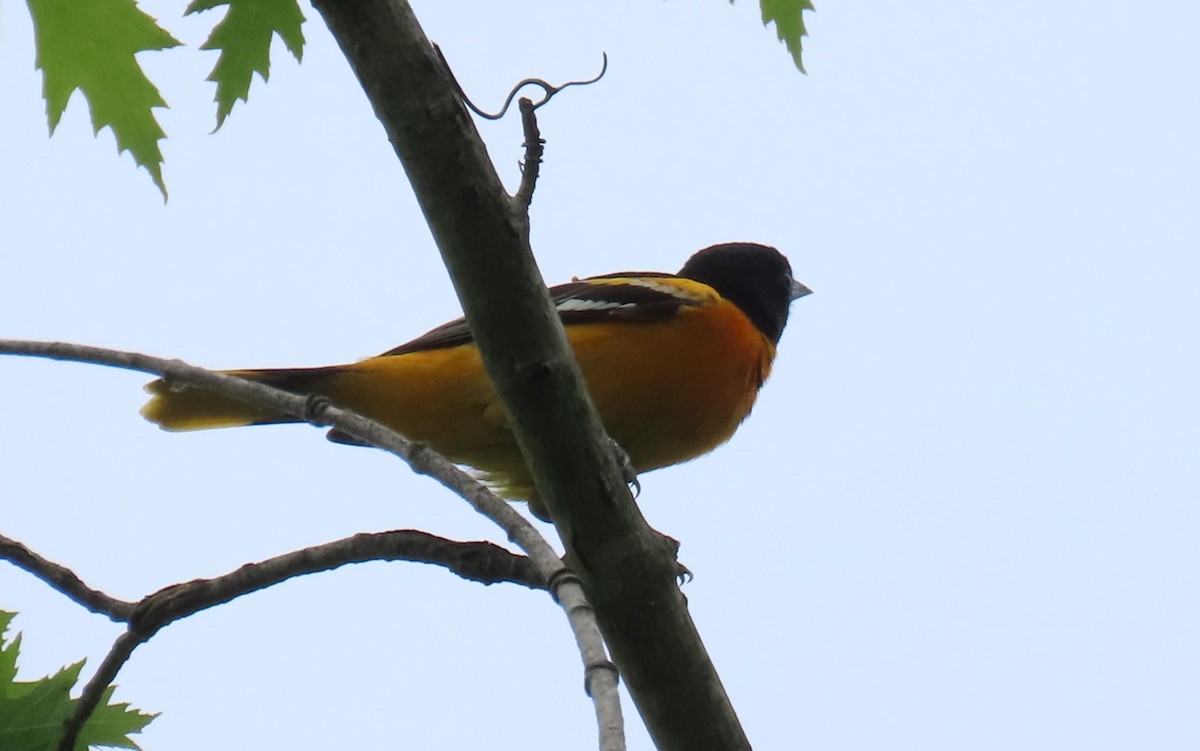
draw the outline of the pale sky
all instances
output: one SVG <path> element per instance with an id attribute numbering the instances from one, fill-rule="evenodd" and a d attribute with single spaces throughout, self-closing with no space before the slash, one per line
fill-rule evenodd
<path id="1" fill-rule="evenodd" d="M 488 108 L 525 76 L 560 81 L 593 76 L 605 50 L 612 64 L 602 84 L 566 92 L 540 115 L 548 152 L 533 207 L 533 243 L 547 281 L 620 270 L 675 271 L 695 249 L 741 239 L 777 245 L 815 294 L 798 302 L 757 409 L 730 444 L 691 464 L 642 476 L 641 506 L 653 526 L 682 541 L 690 608 L 751 740 L 758 749 L 1008 751 L 1200 748 L 1200 356 L 1197 343 L 1200 224 L 1200 7 L 1181 2 L 819 3 L 806 44 L 807 77 L 798 74 L 751 2 L 416 3 L 415 10 L 475 101 Z M 0 4 L 0 337 L 62 340 L 136 350 L 214 367 L 323 365 L 383 352 L 460 312 L 398 161 L 320 18 L 308 7 L 306 60 L 298 66 L 276 42 L 273 73 L 213 136 L 212 54 L 195 51 L 212 20 L 177 18 L 183 3 L 144 3 L 190 50 L 140 56 L 172 108 L 163 112 L 169 205 L 106 132 L 94 139 L 79 95 L 48 140 L 25 5 Z M 509 586 L 483 587 L 417 564 L 370 564 L 297 580 L 176 623 L 139 650 L 119 676 L 117 698 L 162 714 L 137 741 L 147 749 L 594 748 L 595 725 L 569 628 L 547 596 Z M 0 530 L 73 569 L 92 585 L 124 598 L 356 532 L 412 527 L 459 539 L 504 539 L 457 498 L 382 453 L 333 445 L 305 426 L 167 435 L 140 419 L 142 376 L 87 366 L 0 358 L 6 416 L 0 429 Z M 0 566 L 0 608 L 20 611 L 23 675 L 30 680 L 86 656 L 94 668 L 119 631 L 11 566 Z M 513 185 L 521 139 L 517 119 L 479 126 L 503 175 Z M 630 749 L 652 748 L 628 701 Z"/>

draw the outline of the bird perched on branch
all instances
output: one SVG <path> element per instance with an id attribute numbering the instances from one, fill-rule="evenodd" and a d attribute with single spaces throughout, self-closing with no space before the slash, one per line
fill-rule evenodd
<path id="1" fill-rule="evenodd" d="M 772 247 L 747 243 L 713 245 L 694 254 L 678 273 L 625 272 L 587 278 L 549 289 L 596 408 L 609 435 L 624 449 L 637 473 L 693 460 L 727 441 L 749 413 L 770 370 L 792 301 L 811 292 L 796 280 L 785 257 Z M 481 357 L 465 320 L 457 319 L 381 355 L 352 364 L 312 368 L 225 371 L 301 395 L 316 394 L 392 428 L 412 440 L 425 443 L 455 463 L 471 466 L 505 498 L 529 501 L 534 514 L 545 519 L 545 511 L 537 505 L 532 479 L 507 422 L 506 411 L 483 368 Z M 153 396 L 142 410 L 143 416 L 167 430 L 176 431 L 296 422 L 297 418 L 264 410 L 204 390 L 172 387 L 157 379 L 146 387 Z M 354 438 L 332 431 L 331 440 L 354 444 Z"/>

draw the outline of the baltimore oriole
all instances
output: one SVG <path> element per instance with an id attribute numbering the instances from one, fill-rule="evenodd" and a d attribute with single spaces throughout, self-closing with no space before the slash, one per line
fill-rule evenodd
<path id="1" fill-rule="evenodd" d="M 551 294 L 599 415 L 611 437 L 625 450 L 638 473 L 692 460 L 726 442 L 749 413 L 770 370 L 792 301 L 811 292 L 793 278 L 788 260 L 773 247 L 735 242 L 710 247 L 694 254 L 677 274 L 626 272 L 586 278 L 551 288 Z M 225 371 L 229 374 L 265 383 L 299 394 L 318 394 L 428 445 L 454 462 L 475 468 L 504 498 L 529 501 L 533 512 L 544 519 L 544 509 L 537 508 L 532 479 L 507 424 L 506 412 L 488 379 L 465 319 L 454 320 L 381 355 L 352 364 L 317 368 Z M 295 422 L 294 418 L 265 411 L 202 390 L 171 388 L 158 379 L 145 388 L 153 395 L 141 415 L 169 431 Z M 331 432 L 331 440 L 354 444 L 354 439 Z"/>

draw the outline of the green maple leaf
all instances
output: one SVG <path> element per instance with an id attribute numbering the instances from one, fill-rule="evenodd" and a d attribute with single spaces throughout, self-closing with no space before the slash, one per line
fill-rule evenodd
<path id="1" fill-rule="evenodd" d="M 807 33 L 802 15 L 805 10 L 813 12 L 814 8 L 810 0 L 760 0 L 762 20 L 765 27 L 774 21 L 778 39 L 784 42 L 788 51 L 792 56 L 796 66 L 801 72 L 805 72 L 801 57 L 802 49 L 801 40 Z"/>
<path id="2" fill-rule="evenodd" d="M 229 6 L 226 15 L 215 27 L 200 49 L 222 51 L 207 80 L 217 83 L 217 129 L 221 127 L 237 100 L 247 101 L 253 74 L 257 72 L 265 82 L 269 77 L 270 60 L 269 55 L 272 38 L 277 33 L 297 61 L 301 61 L 304 41 L 301 25 L 305 20 L 296 0 L 192 0 L 184 14 L 193 14 L 225 5 Z"/>
<path id="3" fill-rule="evenodd" d="M 3 637 L 14 615 L 0 610 L 0 749 L 7 751 L 53 751 L 61 734 L 63 722 L 78 700 L 71 698 L 70 691 L 78 681 L 84 662 L 80 661 L 38 681 L 16 682 L 16 661 L 21 640 L 19 634 L 6 644 Z M 104 692 L 100 705 L 84 726 L 75 747 L 75 751 L 86 751 L 93 746 L 105 746 L 137 750 L 139 746 L 127 736 L 139 732 L 158 715 L 143 714 L 125 703 L 110 704 L 114 687 L 110 686 Z"/>
<path id="4" fill-rule="evenodd" d="M 0 695 L 3 695 L 4 688 L 15 681 L 16 669 L 16 658 L 19 651 L 21 636 L 17 635 L 10 643 L 6 643 L 4 637 L 15 615 L 16 614 L 0 610 Z"/>
<path id="5" fill-rule="evenodd" d="M 166 106 L 157 89 L 145 75 L 135 58 L 137 52 L 166 49 L 180 44 L 131 0 L 27 0 L 34 23 L 37 49 L 36 66 L 43 71 L 43 89 L 50 131 L 54 131 L 74 90 L 82 91 L 89 104 L 94 132 L 110 127 L 116 139 L 119 152 L 129 151 L 138 165 L 146 168 L 166 200 L 166 192 L 161 170 L 163 158 L 157 142 L 165 136 L 151 109 Z"/>
<path id="6" fill-rule="evenodd" d="M 116 686 L 109 686 L 102 695 L 100 704 L 85 724 L 80 734 L 77 749 L 100 746 L 131 749 L 135 751 L 139 751 L 140 747 L 127 736 L 141 732 L 159 713 L 146 714 L 124 702 L 114 704 L 110 702 Z M 71 699 L 72 703 L 78 700 Z"/>

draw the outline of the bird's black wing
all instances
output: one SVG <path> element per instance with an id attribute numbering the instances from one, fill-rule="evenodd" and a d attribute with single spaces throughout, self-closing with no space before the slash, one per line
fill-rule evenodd
<path id="1" fill-rule="evenodd" d="M 623 272 L 578 280 L 550 288 L 550 294 L 564 326 L 616 320 L 643 321 L 659 320 L 677 313 L 680 308 L 696 302 L 687 295 L 672 294 L 670 283 L 664 280 L 676 279 L 675 275 L 653 272 Z M 465 319 L 460 318 L 437 327 L 417 338 L 384 353 L 380 356 L 392 356 L 459 346 L 473 341 L 473 336 Z"/>

